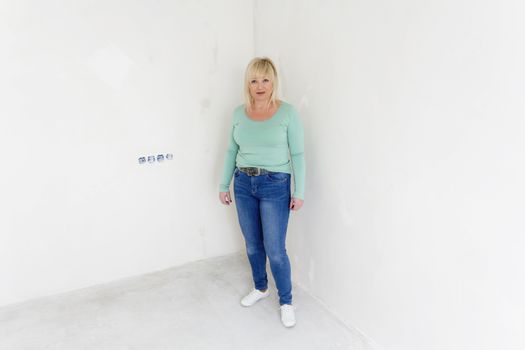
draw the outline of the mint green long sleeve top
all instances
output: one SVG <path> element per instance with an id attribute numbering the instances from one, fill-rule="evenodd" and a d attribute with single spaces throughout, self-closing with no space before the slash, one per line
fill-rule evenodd
<path id="1" fill-rule="evenodd" d="M 234 109 L 231 127 L 229 135 L 229 141 L 225 156 L 222 176 L 219 188 L 220 192 L 228 192 L 235 167 L 257 167 L 277 172 L 293 173 L 294 185 L 293 197 L 304 200 L 305 178 L 304 133 L 299 114 L 295 107 L 283 100 L 276 113 L 270 118 L 262 121 L 255 121 L 246 115 L 244 103 Z"/>

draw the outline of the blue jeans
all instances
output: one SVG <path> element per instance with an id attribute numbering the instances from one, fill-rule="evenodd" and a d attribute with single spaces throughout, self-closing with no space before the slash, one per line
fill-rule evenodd
<path id="1" fill-rule="evenodd" d="M 290 183 L 291 174 L 281 172 L 274 172 L 257 176 L 250 176 L 236 168 L 234 172 L 234 192 L 239 223 L 245 240 L 247 255 L 251 266 L 255 289 L 264 290 L 268 288 L 268 282 L 266 270 L 266 257 L 268 256 L 273 277 L 277 286 L 280 305 L 292 303 L 291 267 L 285 246 L 286 234 L 290 210 L 289 206 L 291 198 Z"/>

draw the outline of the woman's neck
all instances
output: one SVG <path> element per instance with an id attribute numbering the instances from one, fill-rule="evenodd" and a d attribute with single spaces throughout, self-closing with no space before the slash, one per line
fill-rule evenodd
<path id="1" fill-rule="evenodd" d="M 253 111 L 259 112 L 264 111 L 266 111 L 272 108 L 273 105 L 277 106 L 278 104 L 276 100 L 273 104 L 269 102 L 269 100 L 266 101 L 260 102 L 254 102 L 253 107 Z"/>

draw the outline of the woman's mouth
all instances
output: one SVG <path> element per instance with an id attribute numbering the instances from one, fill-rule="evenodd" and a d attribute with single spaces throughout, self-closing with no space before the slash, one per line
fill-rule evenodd
<path id="1" fill-rule="evenodd" d="M 257 94 L 261 95 L 265 93 L 266 92 L 257 92 Z"/>

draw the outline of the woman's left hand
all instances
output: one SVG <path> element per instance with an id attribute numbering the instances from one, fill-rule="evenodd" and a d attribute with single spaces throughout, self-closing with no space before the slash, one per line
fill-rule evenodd
<path id="1" fill-rule="evenodd" d="M 290 209 L 297 211 L 298 210 L 302 207 L 304 201 L 303 200 L 298 198 L 292 197 L 290 204 Z"/>

